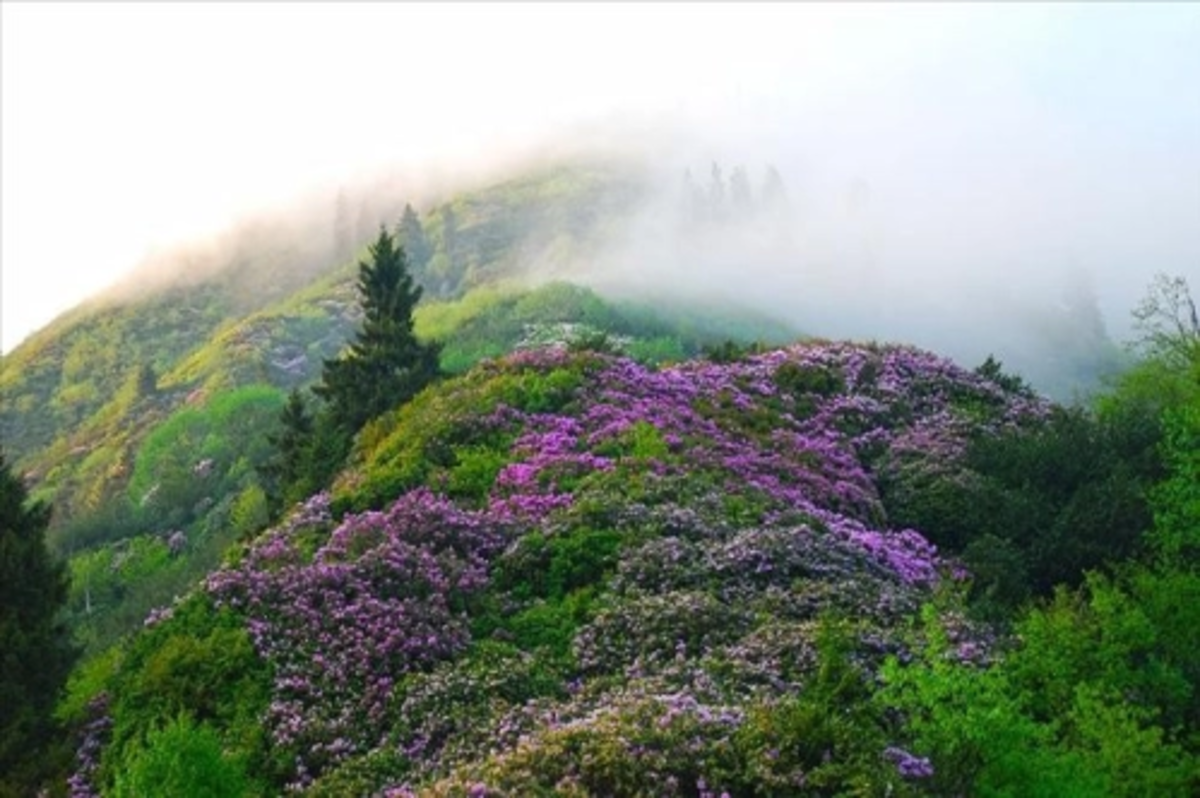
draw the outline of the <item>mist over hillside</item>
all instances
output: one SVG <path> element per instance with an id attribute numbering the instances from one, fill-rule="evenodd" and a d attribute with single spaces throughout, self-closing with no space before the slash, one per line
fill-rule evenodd
<path id="1" fill-rule="evenodd" d="M 1118 347 L 1128 333 L 1128 315 L 1155 269 L 1140 265 L 1105 271 L 1078 257 L 1062 257 L 1051 241 L 1015 238 L 1002 249 L 966 249 L 962 227 L 953 217 L 937 233 L 898 225 L 896 199 L 848 172 L 841 183 L 795 168 L 794 153 L 781 152 L 777 161 L 752 148 L 734 149 L 720 160 L 698 160 L 699 146 L 671 152 L 659 130 L 654 137 L 635 125 L 612 123 L 601 136 L 591 129 L 495 160 L 475 174 L 449 174 L 433 165 L 386 172 L 299 197 L 290 204 L 252 214 L 218 234 L 157 250 L 88 306 L 120 305 L 171 290 L 218 283 L 230 301 L 230 312 L 247 312 L 282 297 L 352 259 L 380 226 L 395 227 L 408 203 L 441 235 L 447 209 L 464 218 L 479 247 L 458 266 L 463 289 L 501 277 L 531 286 L 564 279 L 590 285 L 609 297 L 690 303 L 766 315 L 814 337 L 912 342 L 974 366 L 991 353 L 1042 389 L 1064 400 L 1093 386 L 1099 376 L 1120 366 Z M 560 178 L 567 193 L 575 174 L 597 181 L 587 208 L 540 185 L 535 205 L 522 206 L 521 185 Z M 493 208 L 460 197 L 484 196 L 494 187 L 509 196 Z M 503 268 L 484 273 L 477 269 L 502 250 Z M 1134 292 L 1126 294 L 1129 272 L 1146 273 Z M 427 287 L 434 298 L 442 287 L 434 279 Z"/>
<path id="2" fill-rule="evenodd" d="M 969 361 L 996 347 L 1031 368 L 1054 370 L 1039 349 L 1062 308 L 1093 304 L 1113 340 L 1126 338 L 1128 312 L 1154 272 L 1195 275 L 1200 267 L 1200 188 L 1197 17 L 1188 7 L 886 8 L 856 6 L 689 10 L 686 36 L 669 8 L 632 18 L 628 9 L 451 11 L 366 8 L 335 15 L 317 8 L 296 11 L 264 71 L 254 26 L 271 20 L 229 20 L 221 9 L 171 14 L 127 9 L 118 14 L 51 19 L 25 7 L 7 16 L 5 54 L 39 65 L 68 43 L 86 54 L 96 25 L 115 35 L 139 21 L 161 26 L 158 44 L 130 41 L 126 61 L 96 56 L 94 73 L 49 82 L 40 94 L 16 78 L 38 70 L 8 70 L 5 119 L 24 158 L 4 160 L 14 202 L 5 204 L 5 351 L 24 335 L 10 325 L 47 302 L 64 308 L 130 269 L 147 248 L 153 252 L 135 283 L 154 284 L 161 270 L 196 276 L 210 255 L 180 259 L 171 243 L 186 238 L 224 264 L 238 257 L 226 231 L 292 204 L 278 245 L 299 272 L 317 268 L 331 245 L 338 197 L 359 242 L 410 202 L 423 212 L 458 193 L 596 150 L 633 157 L 653 174 L 649 202 L 610 248 L 588 254 L 588 281 L 633 293 L 652 285 L 711 293 L 773 313 L 822 335 L 912 340 Z M 778 169 L 790 202 L 787 245 L 749 241 L 740 234 L 678 242 L 672 213 L 684 171 L 704 190 L 715 162 L 729 175 L 742 166 L 757 186 L 768 165 Z M 90 102 L 122 111 L 88 137 L 44 152 L 36 146 L 86 89 Z M 224 44 L 225 65 L 205 71 L 187 59 L 191 32 L 203 28 Z M 71 220 L 72 236 L 58 236 L 64 195 L 92 210 Z M 54 31 L 53 45 L 36 51 L 9 34 L 18 28 L 30 34 Z M 585 31 L 620 34 L 619 59 Z M 257 100 L 265 88 L 287 85 L 269 112 Z M 77 273 L 35 290 L 34 285 L 74 263 Z M 132 79 L 142 62 L 157 64 L 156 80 Z M 564 270 L 554 259 L 530 264 L 537 274 Z M 141 114 L 167 100 L 178 113 Z M 168 87 L 197 87 L 178 102 Z M 428 80 L 404 80 L 433 64 Z M 459 52 L 453 64 L 431 56 Z M 330 53 L 317 67 L 310 53 Z"/>
<path id="3" fill-rule="evenodd" d="M 0 249 L 0 796 L 523 796 L 1062 795 L 1184 798 L 1200 794 L 1200 359 L 1200 7 L 1186 4 L 127 4 L 0 3 Z"/>

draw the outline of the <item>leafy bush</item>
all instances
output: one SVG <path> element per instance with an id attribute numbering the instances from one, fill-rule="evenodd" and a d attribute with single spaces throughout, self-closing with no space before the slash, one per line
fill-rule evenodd
<path id="1" fill-rule="evenodd" d="M 954 645 L 931 611 L 926 612 L 927 645 L 920 659 L 904 667 L 893 659 L 884 668 L 885 687 L 878 696 L 883 705 L 903 713 L 903 734 L 932 761 L 935 774 L 932 784 L 939 793 L 975 789 L 984 794 L 1039 795 L 1189 795 L 1200 777 L 1200 762 L 1161 727 L 1162 707 L 1188 692 L 1186 683 L 1154 656 L 1153 625 L 1102 579 L 1090 583 L 1091 602 L 1061 590 L 1052 606 L 1032 611 L 1017 627 L 1022 645 L 990 668 L 977 665 L 974 645 Z"/>
<path id="2" fill-rule="evenodd" d="M 921 529 L 932 541 L 962 555 L 975 576 L 975 594 L 1002 617 L 1029 594 L 1047 596 L 1059 584 L 1078 585 L 1088 570 L 1138 555 L 1143 549 L 1143 534 L 1152 521 L 1145 497 L 1148 488 L 1162 473 L 1154 452 L 1157 436 L 1154 426 L 1137 416 L 1099 419 L 1082 409 L 1056 410 L 1034 428 L 1009 430 L 997 436 L 977 436 L 958 463 L 918 460 L 894 471 L 882 481 L 882 494 L 891 522 Z"/>
<path id="3" fill-rule="evenodd" d="M 283 406 L 284 396 L 279 390 L 265 386 L 250 386 L 218 395 L 202 408 L 184 407 L 149 434 L 139 449 L 129 487 L 130 500 L 139 508 L 147 525 L 182 526 L 196 519 L 203 510 L 205 503 L 243 489 L 255 470 L 265 465 L 271 454 L 266 435 Z"/>
<path id="4" fill-rule="evenodd" d="M 173 730 L 163 742 L 183 733 L 176 722 L 182 713 L 197 723 L 221 729 L 218 751 L 227 746 L 247 769 L 271 775 L 276 767 L 266 746 L 260 717 L 268 705 L 270 672 L 264 668 L 240 617 L 228 611 L 216 611 L 204 595 L 195 595 L 160 617 L 125 653 L 108 686 L 114 698 L 111 707 L 112 741 L 105 751 L 101 776 L 111 784 L 151 747 L 148 741 L 153 729 Z M 173 761 L 169 749 L 146 753 L 145 768 L 164 768 Z M 210 754 L 207 742 L 195 753 L 202 758 Z M 191 767 L 184 761 L 179 768 Z"/>
<path id="5" fill-rule="evenodd" d="M 143 744 L 133 749 L 115 779 L 111 794 L 116 798 L 141 798 L 148 795 L 190 795 L 214 798 L 242 798 L 251 793 L 250 784 L 241 762 L 224 754 L 219 734 L 206 724 L 197 724 L 186 714 L 180 714 L 160 728 L 149 731 Z"/>

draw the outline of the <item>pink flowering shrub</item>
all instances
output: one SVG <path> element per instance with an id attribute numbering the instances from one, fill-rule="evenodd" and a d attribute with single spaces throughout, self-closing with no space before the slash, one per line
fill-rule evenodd
<path id="1" fill-rule="evenodd" d="M 247 624 L 259 654 L 274 666 L 274 695 L 264 717 L 276 747 L 296 752 L 296 786 L 301 786 L 326 767 L 378 745 L 392 716 L 393 685 L 398 678 L 461 652 L 468 640 L 463 602 L 486 583 L 486 561 L 504 544 L 504 527 L 485 515 L 460 509 L 422 489 L 403 496 L 384 511 L 347 515 L 309 559 L 297 550 L 290 539 L 323 519 L 318 515 L 269 534 L 238 567 L 214 574 L 207 584 L 219 607 L 226 604 L 247 614 Z"/>
<path id="2" fill-rule="evenodd" d="M 656 370 L 605 353 L 530 349 L 478 368 L 369 425 L 332 496 L 315 496 L 206 581 L 204 594 L 217 610 L 239 619 L 271 682 L 258 714 L 270 754 L 251 762 L 252 775 L 275 786 L 320 795 L 742 794 L 858 784 L 903 795 L 924 774 L 925 762 L 888 739 L 862 699 L 879 664 L 888 655 L 907 656 L 905 623 L 953 567 L 919 531 L 892 527 L 882 485 L 903 485 L 916 473 L 955 470 L 970 436 L 1010 428 L 1042 413 L 1041 403 L 913 349 L 814 342 L 725 363 L 693 362 Z M 819 631 L 835 616 L 853 619 L 836 653 L 823 652 Z M 959 642 L 963 659 L 985 662 L 988 642 L 967 629 Z M 824 718 L 843 703 L 858 708 L 844 723 Z M 835 671 L 842 677 L 809 694 Z"/>

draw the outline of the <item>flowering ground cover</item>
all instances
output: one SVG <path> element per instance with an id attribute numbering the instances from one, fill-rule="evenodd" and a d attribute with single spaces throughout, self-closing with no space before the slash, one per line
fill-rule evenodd
<path id="1" fill-rule="evenodd" d="M 812 342 L 724 363 L 697 361 L 655 369 L 613 355 L 549 348 L 523 351 L 433 388 L 362 432 L 353 464 L 328 495 L 315 496 L 214 573 L 189 601 L 204 611 L 162 613 L 147 634 L 196 638 L 209 616 L 237 619 L 270 686 L 237 704 L 261 723 L 259 735 L 234 735 L 221 700 L 203 714 L 182 699 L 161 712 L 187 711 L 218 732 L 264 794 L 282 789 L 320 794 L 457 794 L 736 795 L 855 789 L 906 794 L 932 774 L 932 764 L 892 739 L 867 698 L 885 656 L 909 656 L 909 621 L 959 569 L 917 530 L 892 527 L 884 489 L 898 495 L 933 473 L 953 473 L 970 439 L 1034 423 L 1048 411 L 1043 401 L 909 347 Z M 963 624 L 954 643 L 973 660 L 986 661 L 989 638 Z M 79 791 L 106 778 L 93 734 Z M 139 745 L 115 714 L 113 736 Z M 160 678 L 172 681 L 171 664 L 159 662 Z"/>

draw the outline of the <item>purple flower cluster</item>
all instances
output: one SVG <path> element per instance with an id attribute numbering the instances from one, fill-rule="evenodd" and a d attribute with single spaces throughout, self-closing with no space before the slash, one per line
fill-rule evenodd
<path id="1" fill-rule="evenodd" d="M 101 693 L 87 705 L 87 714 L 90 719 L 83 729 L 81 740 L 76 750 L 76 769 L 68 779 L 67 784 L 70 798 L 99 798 L 100 791 L 94 780 L 100 765 L 101 752 L 111 730 L 112 720 L 108 712 L 109 698 L 108 693 Z"/>
<path id="2" fill-rule="evenodd" d="M 628 360 L 595 356 L 565 412 L 527 414 L 502 406 L 496 412 L 516 441 L 491 490 L 489 511 L 539 524 L 548 535 L 565 532 L 585 517 L 571 514 L 573 506 L 612 508 L 605 522 L 641 542 L 623 549 L 605 599 L 575 635 L 573 648 L 582 681 L 573 682 L 568 698 L 508 706 L 495 699 L 472 722 L 454 710 L 454 728 L 426 720 L 413 743 L 414 785 L 451 770 L 457 775 L 432 785 L 433 794 L 504 793 L 540 782 L 568 792 L 579 787 L 569 751 L 606 736 L 619 738 L 647 774 L 668 767 L 654 758 L 716 745 L 743 721 L 737 701 L 790 694 L 801 688 L 817 657 L 812 643 L 818 616 L 832 606 L 871 629 L 860 640 L 868 658 L 898 651 L 897 621 L 915 611 L 944 568 L 935 548 L 917 530 L 889 529 L 877 486 L 880 471 L 908 466 L 954 468 L 970 436 L 1022 423 L 1045 412 L 1043 402 L 1015 395 L 940 358 L 907 348 L 809 343 L 731 364 L 689 363 L 655 372 Z M 477 680 L 447 664 L 449 671 L 410 693 L 408 708 L 415 719 L 441 706 L 447 713 Z M 496 367 L 551 370 L 577 366 L 565 352 L 525 352 Z M 927 760 L 891 748 L 885 755 L 907 779 L 925 778 L 933 772 Z M 651 756 L 638 741 L 648 728 L 672 741 Z M 730 510 L 740 498 L 750 515 Z"/>
<path id="3" fill-rule="evenodd" d="M 699 752 L 742 722 L 737 703 L 752 694 L 781 696 L 797 689 L 813 659 L 812 636 L 818 615 L 830 607 L 873 627 L 878 651 L 892 647 L 895 620 L 914 610 L 945 568 L 935 548 L 916 530 L 890 529 L 878 486 L 881 475 L 907 469 L 955 468 L 970 435 L 1018 424 L 1045 411 L 1040 401 L 1010 393 L 933 355 L 906 348 L 811 343 L 724 364 L 695 362 L 655 371 L 627 359 L 553 349 L 525 350 L 446 386 L 426 426 L 410 419 L 380 446 L 379 461 L 424 477 L 371 484 L 451 484 L 454 455 L 430 466 L 425 451 L 485 453 L 470 495 L 483 509 L 467 510 L 424 487 L 404 494 L 384 510 L 358 513 L 333 524 L 327 495 L 317 496 L 247 550 L 239 563 L 211 576 L 206 587 L 217 603 L 243 613 L 253 642 L 274 673 L 274 694 L 264 719 L 276 746 L 296 760 L 292 788 L 303 788 L 349 759 L 389 745 L 411 763 L 415 784 L 425 783 L 469 762 L 553 759 L 565 741 L 648 728 Z M 514 673 L 456 671 L 470 640 L 464 607 L 488 585 L 489 569 L 521 524 L 552 536 L 600 522 L 625 535 L 612 579 L 597 592 L 603 597 L 572 632 L 575 663 L 583 680 L 565 700 L 505 701 L 495 695 Z M 928 776 L 928 762 L 893 748 L 886 755 L 907 779 Z M 487 794 L 486 770 L 463 771 L 463 790 Z M 498 604 L 518 613 L 539 600 L 504 595 Z M 555 394 L 551 402 L 523 402 L 530 386 Z M 374 475 L 357 474 L 341 483 L 351 491 Z M 509 670 L 532 673 L 532 665 L 512 658 Z M 645 761 L 679 752 L 646 752 Z M 961 653 L 972 660 L 983 656 L 968 646 Z"/>
<path id="4" fill-rule="evenodd" d="M 580 438 L 584 427 L 570 416 L 534 414 L 524 416 L 524 432 L 513 445 L 512 454 L 516 459 L 499 472 L 495 482 L 491 505 L 493 511 L 501 515 L 540 519 L 551 511 L 571 504 L 570 486 L 572 482 L 593 472 L 611 469 L 612 460 L 581 449 Z M 507 408 L 509 417 L 520 416 L 517 412 Z"/>
<path id="5" fill-rule="evenodd" d="M 889 531 L 879 526 L 885 515 L 868 461 L 918 457 L 949 463 L 960 458 L 968 435 L 980 423 L 955 409 L 964 396 L 993 410 L 997 425 L 1044 413 L 1044 403 L 1006 393 L 995 385 L 930 354 L 903 347 L 873 349 L 846 344 L 804 344 L 732 364 L 693 362 L 655 372 L 628 360 L 613 360 L 580 390 L 577 413 L 554 422 L 540 417 L 497 485 L 506 502 L 527 494 L 521 488 L 556 485 L 551 464 L 569 455 L 570 463 L 601 470 L 611 466 L 636 467 L 658 474 L 707 475 L 728 494 L 753 495 L 781 512 L 800 514 L 821 523 L 831 533 L 860 547 L 909 582 L 933 582 L 940 566 L 935 549 L 914 530 Z M 796 400 L 774 377 L 784 365 L 835 372 L 845 390 L 811 397 L 807 415 L 788 410 Z M 623 437 L 640 424 L 657 430 L 667 454 L 656 461 L 633 463 L 622 449 Z M 587 461 L 588 451 L 618 452 L 616 457 Z M 559 492 L 554 506 L 570 502 Z"/>
<path id="6" fill-rule="evenodd" d="M 319 498 L 249 551 L 240 566 L 212 574 L 207 585 L 218 606 L 225 604 L 243 611 L 256 649 L 275 668 L 274 697 L 265 719 L 276 745 L 298 754 L 297 787 L 328 766 L 378 745 L 388 725 L 395 679 L 460 652 L 469 640 L 464 616 L 454 606 L 486 584 L 487 562 L 505 542 L 505 526 L 486 514 L 463 510 L 423 489 L 404 495 L 385 511 L 347 516 L 309 558 L 302 548 L 307 534 L 328 524 Z"/>
<path id="7" fill-rule="evenodd" d="M 928 778 L 934 775 L 934 769 L 928 757 L 918 757 L 901 748 L 892 746 L 884 750 L 884 757 L 893 763 L 902 777 L 908 779 L 919 779 Z"/>
<path id="8" fill-rule="evenodd" d="M 497 515 L 535 522 L 576 503 L 580 486 L 607 472 L 619 479 L 674 476 L 703 481 L 730 497 L 745 496 L 770 519 L 786 515 L 818 523 L 825 531 L 853 543 L 906 580 L 921 584 L 933 581 L 941 566 L 934 548 L 913 530 L 888 530 L 876 476 L 911 469 L 953 470 L 971 434 L 1016 424 L 1045 413 L 1045 402 L 1006 392 L 988 380 L 934 355 L 910 348 L 808 342 L 727 365 L 697 361 L 655 371 L 628 359 L 574 355 L 558 349 L 525 350 L 489 367 L 484 372 L 554 377 L 569 369 L 583 375 L 565 412 L 528 414 L 502 403 L 471 419 L 462 419 L 455 441 L 502 430 L 515 441 L 488 494 L 488 507 Z M 461 383 L 464 393 L 479 389 L 477 379 Z M 647 431 L 657 440 L 646 446 Z"/>

